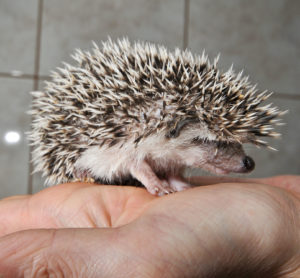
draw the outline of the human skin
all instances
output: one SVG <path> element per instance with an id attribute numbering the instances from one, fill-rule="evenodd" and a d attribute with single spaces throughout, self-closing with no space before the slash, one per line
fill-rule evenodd
<path id="1" fill-rule="evenodd" d="M 300 277 L 300 176 L 281 176 L 271 178 L 256 180 L 213 178 L 196 178 L 191 181 L 195 184 L 207 185 L 161 197 L 156 197 L 148 193 L 145 189 L 132 187 L 102 186 L 85 183 L 71 183 L 48 188 L 31 196 L 15 196 L 0 200 L 0 277 L 166 277 L 182 277 L 229 278 L 240 277 L 271 278 L 276 277 L 293 278 Z"/>

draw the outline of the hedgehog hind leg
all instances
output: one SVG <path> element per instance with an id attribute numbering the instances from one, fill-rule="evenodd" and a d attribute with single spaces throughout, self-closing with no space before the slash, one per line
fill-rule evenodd
<path id="1" fill-rule="evenodd" d="M 174 191 L 182 191 L 188 189 L 192 187 L 193 186 L 184 180 L 184 179 L 179 176 L 171 176 L 167 178 L 170 185 Z"/>
<path id="2" fill-rule="evenodd" d="M 151 194 L 161 196 L 167 194 L 172 193 L 176 191 L 170 185 L 168 181 L 163 179 L 159 179 L 150 166 L 146 161 L 142 161 L 137 165 L 131 167 L 130 171 L 132 176 L 141 182 Z"/>

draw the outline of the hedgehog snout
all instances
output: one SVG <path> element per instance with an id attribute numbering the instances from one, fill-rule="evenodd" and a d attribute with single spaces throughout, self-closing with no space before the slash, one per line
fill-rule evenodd
<path id="1" fill-rule="evenodd" d="M 213 172 L 222 174 L 235 173 L 248 173 L 252 171 L 255 167 L 255 163 L 253 159 L 245 153 L 243 148 L 241 144 L 233 143 L 220 144 L 220 143 L 209 142 L 202 146 L 206 152 L 204 150 L 204 155 L 206 162 L 212 165 Z M 215 152 L 213 151 L 216 146 L 218 147 Z M 203 165 L 203 169 L 208 167 Z"/>
<path id="2" fill-rule="evenodd" d="M 255 163 L 253 159 L 249 156 L 245 155 L 240 160 L 239 166 L 238 166 L 231 172 L 240 173 L 248 173 L 252 171 L 255 167 Z"/>

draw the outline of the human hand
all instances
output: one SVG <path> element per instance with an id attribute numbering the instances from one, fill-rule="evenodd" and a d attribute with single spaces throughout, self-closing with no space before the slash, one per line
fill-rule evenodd
<path id="1" fill-rule="evenodd" d="M 43 277 L 52 275 L 60 277 L 224 277 L 300 277 L 300 178 L 293 176 L 284 176 L 267 179 L 257 180 L 243 180 L 237 179 L 229 183 L 222 179 L 210 178 L 195 179 L 193 183 L 215 184 L 208 186 L 203 186 L 161 197 L 152 196 L 145 190 L 140 188 L 107 186 L 73 183 L 48 188 L 32 196 L 17 196 L 4 199 L 0 203 L 0 272 L 0 277 Z"/>

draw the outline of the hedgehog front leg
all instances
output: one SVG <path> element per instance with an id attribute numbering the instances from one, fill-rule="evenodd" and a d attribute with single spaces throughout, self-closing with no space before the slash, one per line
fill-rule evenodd
<path id="1" fill-rule="evenodd" d="M 142 183 L 151 194 L 161 196 L 165 194 L 173 193 L 174 191 L 167 181 L 165 180 L 160 180 L 146 161 L 143 161 L 136 165 L 131 166 L 130 171 L 131 175 Z"/>

